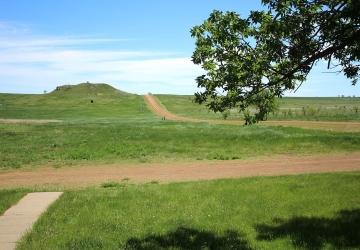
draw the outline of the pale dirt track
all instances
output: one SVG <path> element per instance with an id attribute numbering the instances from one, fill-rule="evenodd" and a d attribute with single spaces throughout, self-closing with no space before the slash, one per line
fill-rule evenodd
<path id="1" fill-rule="evenodd" d="M 165 108 L 161 106 L 161 105 L 156 99 L 153 95 L 146 95 L 144 96 L 146 103 L 147 101 L 148 106 L 155 114 L 159 116 L 164 117 L 168 120 L 181 121 L 199 122 L 203 122 L 205 120 L 195 119 L 197 118 L 184 117 L 176 115 L 170 112 Z"/>
<path id="2" fill-rule="evenodd" d="M 56 185 L 61 186 L 75 187 L 99 184 L 108 181 L 120 181 L 127 177 L 131 183 L 144 183 L 154 181 L 158 181 L 162 183 L 188 181 L 207 180 L 225 178 L 236 178 L 254 176 L 292 175 L 296 174 L 353 171 L 360 171 L 360 153 L 348 153 L 350 154 L 334 155 L 300 156 L 278 156 L 278 157 L 247 160 L 194 162 L 190 163 L 158 164 L 122 165 L 89 166 L 75 167 L 69 167 L 57 169 L 49 168 L 43 168 L 31 171 L 20 170 L 7 172 L 3 171 L 0 172 L 0 187 L 39 186 L 52 186 Z"/>
<path id="3" fill-rule="evenodd" d="M 62 122 L 61 120 L 57 120 L 41 119 L 0 119 L 0 123 L 13 124 L 42 124 L 51 123 Z"/>
<path id="4" fill-rule="evenodd" d="M 360 122 L 343 122 L 321 121 L 307 121 L 292 120 L 288 121 L 265 121 L 260 123 L 261 125 L 274 126 L 288 126 L 305 128 L 310 129 L 320 129 L 336 131 L 351 132 L 360 132 Z M 244 121 L 224 120 L 213 120 L 199 119 L 187 117 L 182 116 L 174 114 L 170 112 L 158 102 L 158 100 L 152 95 L 145 95 L 144 98 L 147 103 L 149 108 L 157 115 L 163 117 L 168 120 L 180 121 L 191 122 L 205 122 L 215 124 L 222 124 L 243 125 Z"/>

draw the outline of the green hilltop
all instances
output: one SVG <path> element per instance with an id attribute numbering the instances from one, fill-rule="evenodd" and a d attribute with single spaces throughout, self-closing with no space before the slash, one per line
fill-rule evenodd
<path id="1" fill-rule="evenodd" d="M 21 119 L 58 119 L 67 120 L 100 119 L 137 118 L 152 115 L 146 106 L 142 96 L 121 91 L 107 84 L 101 83 L 82 83 L 75 85 L 64 85 L 56 87 L 52 92 L 45 94 L 0 94 L 0 118 Z"/>
<path id="2" fill-rule="evenodd" d="M 75 85 L 64 85 L 56 87 L 50 94 L 53 95 L 65 95 L 76 96 L 74 95 L 81 96 L 91 96 L 91 95 L 95 96 L 108 95 L 106 96 L 119 95 L 132 95 L 132 94 L 125 92 L 119 90 L 115 88 L 108 84 L 102 83 L 90 83 L 86 82 L 88 83 L 82 83 Z"/>

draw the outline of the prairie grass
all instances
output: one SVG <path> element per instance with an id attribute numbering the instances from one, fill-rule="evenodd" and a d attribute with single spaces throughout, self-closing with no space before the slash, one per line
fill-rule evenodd
<path id="1" fill-rule="evenodd" d="M 175 160 L 189 161 L 202 160 L 226 160 L 286 154 L 305 154 L 344 152 L 360 150 L 360 133 L 341 133 L 278 127 L 218 125 L 203 123 L 199 124 L 164 121 L 154 115 L 146 106 L 143 97 L 119 91 L 108 85 L 83 83 L 78 85 L 64 86 L 48 94 L 36 95 L 0 94 L 0 118 L 43 119 L 60 119 L 64 122 L 49 124 L 0 124 L 0 170 L 17 168 L 47 166 L 58 167 L 83 164 L 88 165 L 102 163 L 145 162 L 171 162 Z M 157 96 L 170 111 L 183 115 L 206 117 L 212 116 L 205 108 L 191 102 L 191 96 L 158 95 Z M 282 107 L 300 107 L 306 103 L 315 103 L 323 105 L 350 105 L 350 102 L 358 103 L 357 98 L 319 99 L 300 99 L 283 99 Z"/>
<path id="2" fill-rule="evenodd" d="M 52 166 L 57 167 L 84 164 L 88 165 L 102 163 L 143 162 L 169 162 L 175 160 L 189 161 L 204 160 L 226 160 L 286 154 L 298 155 L 320 153 L 348 152 L 360 150 L 360 133 L 344 133 L 302 129 L 298 128 L 282 127 L 243 126 L 223 125 L 195 124 L 156 120 L 150 121 L 124 121 L 95 123 L 85 122 L 31 125 L 27 124 L 0 124 L 0 169 L 9 169 L 27 167 Z"/>
<path id="3" fill-rule="evenodd" d="M 283 98 L 277 99 L 278 109 L 272 113 L 269 114 L 268 119 L 271 120 L 305 120 L 338 121 L 347 121 L 360 120 L 360 97 L 299 97 L 285 97 Z M 194 103 L 194 97 L 190 95 L 155 95 L 158 99 L 169 111 L 179 115 L 205 119 L 224 119 L 224 114 L 226 119 L 235 120 L 243 119 L 243 115 L 239 113 L 236 109 L 231 110 L 225 114 L 210 112 L 205 106 Z"/>
<path id="4" fill-rule="evenodd" d="M 24 189 L 19 189 L 0 189 L 0 215 L 2 215 L 9 207 L 13 205 L 25 195 L 27 191 Z"/>
<path id="5" fill-rule="evenodd" d="M 330 174 L 272 177 L 261 177 L 242 179 L 165 184 L 127 185 L 113 185 L 66 192 L 40 219 L 29 234 L 18 244 L 18 249 L 177 249 L 360 249 L 360 198 L 358 194 L 360 189 L 360 173 L 337 173 Z"/>

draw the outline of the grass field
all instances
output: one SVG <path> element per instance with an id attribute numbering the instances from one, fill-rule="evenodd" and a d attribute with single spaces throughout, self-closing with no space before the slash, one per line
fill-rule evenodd
<path id="1" fill-rule="evenodd" d="M 166 121 L 138 122 L 127 120 L 122 122 L 102 123 L 68 123 L 35 125 L 23 124 L 0 124 L 0 169 L 8 169 L 24 167 L 52 166 L 56 167 L 73 165 L 86 164 L 133 162 L 170 162 L 174 160 L 190 161 L 199 160 L 220 160 L 245 159 L 250 157 L 273 156 L 279 154 L 290 154 L 295 155 L 321 153 L 348 152 L 360 150 L 360 133 L 343 133 L 302 129 L 286 127 L 266 127 L 254 126 L 250 127 L 226 125 L 217 125 L 182 123 Z"/>
<path id="2" fill-rule="evenodd" d="M 95 187 L 74 191 L 69 190 L 42 216 L 33 229 L 20 243 L 18 249 L 198 249 L 360 249 L 360 197 L 357 193 L 360 189 L 360 173 L 337 174 L 307 175 L 287 177 L 262 177 L 234 180 L 223 180 L 160 185 L 156 184 L 134 185 L 123 183 L 108 183 L 100 187 Z"/>
<path id="3" fill-rule="evenodd" d="M 312 120 L 345 121 L 360 120 L 360 98 L 346 97 L 347 98 L 333 97 L 307 97 L 301 98 L 285 97 L 277 100 L 279 109 L 269 115 L 269 120 Z M 169 111 L 179 115 L 205 119 L 224 119 L 223 115 L 219 113 L 210 112 L 204 105 L 200 105 L 193 102 L 193 96 L 187 95 L 155 95 L 158 99 Z M 231 110 L 227 119 L 242 119 L 242 115 L 235 110 Z"/>
<path id="4" fill-rule="evenodd" d="M 225 125 L 184 123 L 180 122 L 163 121 L 150 112 L 144 102 L 143 97 L 119 91 L 106 84 L 84 84 L 63 87 L 45 95 L 20 95 L 0 94 L 0 118 L 61 119 L 65 121 L 54 124 L 0 124 L 0 169 L 9 169 L 27 167 L 50 166 L 56 167 L 83 164 L 134 162 L 163 162 L 177 160 L 187 161 L 202 160 L 226 160 L 282 154 L 303 154 L 344 152 L 360 150 L 360 133 L 340 133 L 293 128 L 256 126 L 250 127 Z M 191 103 L 189 96 L 157 96 L 170 111 L 186 115 L 204 117 L 209 113 L 197 110 L 190 107 L 201 107 Z M 291 98 L 286 104 L 292 107 L 303 105 Z M 330 105 L 330 101 L 324 101 L 321 105 Z M 343 100 L 349 106 L 350 100 Z"/>
<path id="5" fill-rule="evenodd" d="M 94 84 L 84 83 L 78 85 L 66 86 L 47 94 L 38 95 L 12 94 L 0 94 L 0 118 L 25 119 L 56 119 L 76 121 L 79 120 L 112 120 L 129 118 L 146 119 L 154 118 L 152 114 L 147 108 L 142 96 L 131 94 L 117 90 L 106 84 Z M 350 120 L 360 120 L 360 98 L 352 98 L 348 97 L 344 98 L 333 97 L 325 98 L 285 98 L 278 99 L 279 109 L 270 115 L 268 119 L 281 120 Z M 155 95 L 168 110 L 176 114 L 186 116 L 205 119 L 223 119 L 223 114 L 211 112 L 203 105 L 194 104 L 192 95 Z M 241 119 L 243 116 L 233 109 L 227 119 Z"/>
<path id="6" fill-rule="evenodd" d="M 2 215 L 8 208 L 14 204 L 25 195 L 27 191 L 24 189 L 3 189 L 5 190 L 0 190 L 0 215 Z"/>
<path id="7" fill-rule="evenodd" d="M 164 184 L 151 183 L 135 186 L 127 181 L 105 183 L 101 186 L 82 189 L 67 189 L 62 197 L 42 216 L 33 229 L 18 245 L 18 249 L 343 249 L 360 249 L 360 195 L 360 173 L 337 173 L 333 174 L 270 177 Z M 87 84 L 65 86 L 48 94 L 32 95 L 0 94 L 0 119 L 55 119 L 63 122 L 42 124 L 20 123 L 10 124 L 0 123 L 0 170 L 5 172 L 28 168 L 57 167 L 119 163 L 124 163 L 163 162 L 167 163 L 208 160 L 229 160 L 281 155 L 304 155 L 352 152 L 360 150 L 360 132 L 335 132 L 286 127 L 247 126 L 163 121 L 148 109 L 142 96 L 122 92 L 104 84 Z M 280 109 L 270 119 L 360 120 L 356 109 L 360 102 L 358 98 L 285 98 L 280 100 Z M 179 115 L 210 119 L 223 119 L 221 114 L 211 114 L 205 108 L 192 103 L 189 96 L 156 95 L 168 110 Z M 30 191 L 49 191 L 48 187 L 58 189 L 57 185 L 31 188 L 0 190 L 0 214 Z M 240 119 L 239 114 L 234 113 L 228 119 Z"/>

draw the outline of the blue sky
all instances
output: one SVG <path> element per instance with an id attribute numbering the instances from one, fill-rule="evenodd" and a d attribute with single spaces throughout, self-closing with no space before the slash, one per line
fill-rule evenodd
<path id="1" fill-rule="evenodd" d="M 193 26 L 202 23 L 214 9 L 224 10 L 234 10 L 246 17 L 250 10 L 262 8 L 259 0 L 188 0 L 176 1 L 154 0 L 150 1 L 140 0 L 125 1 L 115 0 L 71 0 L 46 0 L 13 0 L 0 2 L 0 92 L 41 93 L 45 90 L 50 91 L 61 84 L 73 84 L 86 81 L 95 82 L 105 82 L 125 91 L 141 94 L 146 92 L 159 93 L 191 94 L 196 91 L 195 77 L 201 73 L 201 69 L 191 63 L 190 58 L 194 48 L 194 41 L 191 37 L 189 31 Z M 304 96 L 322 96 L 353 95 L 360 96 L 359 86 L 353 87 L 347 79 L 341 75 L 321 73 L 327 69 L 320 65 L 313 70 L 308 80 L 297 92 L 289 95 Z"/>

